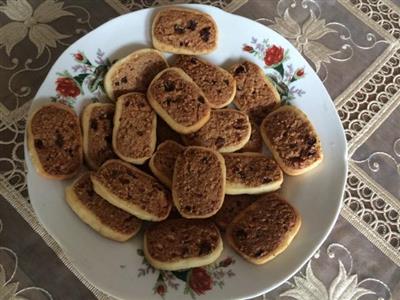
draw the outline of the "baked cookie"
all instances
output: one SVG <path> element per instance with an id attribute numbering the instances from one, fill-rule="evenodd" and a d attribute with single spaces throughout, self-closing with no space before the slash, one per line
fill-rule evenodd
<path id="1" fill-rule="evenodd" d="M 281 101 L 279 93 L 273 84 L 258 65 L 248 61 L 243 62 L 235 65 L 231 68 L 231 72 L 236 81 L 236 94 L 233 102 L 237 108 L 248 114 L 250 118 L 258 124 L 260 124 L 267 114 L 279 106 Z"/>
<path id="2" fill-rule="evenodd" d="M 91 169 L 96 170 L 106 161 L 115 157 L 112 147 L 112 141 L 113 121 L 115 109 L 115 105 L 108 103 L 91 103 L 85 107 L 82 113 L 83 144 L 83 150 L 86 163 Z"/>
<path id="3" fill-rule="evenodd" d="M 181 69 L 192 78 L 195 83 L 201 88 L 208 100 L 210 107 L 215 108 L 221 108 L 226 106 L 232 102 L 236 92 L 236 83 L 232 75 L 227 71 L 219 67 L 194 56 L 182 55 L 178 55 L 176 58 L 175 66 Z"/>
<path id="4" fill-rule="evenodd" d="M 117 101 L 115 113 L 112 143 L 115 152 L 122 160 L 135 164 L 142 164 L 153 155 L 156 145 L 156 136 L 157 118 L 156 114 L 148 103 L 145 95 L 141 93 L 130 93 L 120 96 Z"/>
<path id="5" fill-rule="evenodd" d="M 303 112 L 293 106 L 283 106 L 266 117 L 262 123 L 260 128 L 262 137 L 265 143 L 284 172 L 290 175 L 300 175 L 318 166 L 323 159 L 323 154 L 320 139 L 315 129 Z"/>
<path id="6" fill-rule="evenodd" d="M 173 174 L 172 193 L 174 203 L 181 215 L 186 218 L 207 218 L 213 215 L 219 210 L 223 203 L 225 190 L 225 183 L 226 171 L 223 157 L 217 152 L 208 148 L 191 146 L 186 148 L 184 152 L 177 157 Z"/>
<path id="7" fill-rule="evenodd" d="M 168 68 L 157 75 L 151 83 L 147 92 L 147 97 L 150 104 L 157 113 L 171 128 L 180 133 L 187 134 L 198 130 L 210 119 L 210 107 L 204 94 L 201 90 L 185 72 L 178 68 Z"/>
<path id="8" fill-rule="evenodd" d="M 51 103 L 40 107 L 32 113 L 28 121 L 27 132 L 28 149 L 33 163 L 39 175 L 43 176 L 50 179 L 65 179 L 70 178 L 78 173 L 83 161 L 82 140 L 79 118 L 73 110 L 64 104 L 56 103 Z"/>
<path id="9" fill-rule="evenodd" d="M 142 50 L 135 51 L 125 57 L 120 59 L 110 67 L 104 79 L 104 87 L 107 94 L 110 99 L 117 99 L 120 95 L 131 92 L 138 92 L 145 93 L 151 81 L 159 72 L 168 67 L 167 61 L 159 51 L 152 49 L 140 49 Z"/>
<path id="10" fill-rule="evenodd" d="M 224 154 L 224 158 L 226 167 L 226 186 L 225 193 L 234 195 L 239 194 L 257 194 L 270 192 L 278 190 L 283 182 L 283 173 L 276 161 L 260 153 L 254 153 L 248 152 L 246 153 L 230 153 Z"/>
<path id="11" fill-rule="evenodd" d="M 89 172 L 86 172 L 78 177 L 71 185 L 67 187 L 65 191 L 66 195 L 66 200 L 70 207 L 78 216 L 81 220 L 103 236 L 116 241 L 125 241 L 129 239 L 139 232 L 142 222 L 134 216 L 112 205 L 94 192 Z"/>
<path id="12" fill-rule="evenodd" d="M 159 10 L 154 19 L 152 25 L 152 39 L 154 48 L 163 51 L 179 54 L 188 54 L 197 55 L 211 53 L 217 48 L 218 34 L 217 26 L 213 19 L 210 15 L 199 11 L 176 7 Z"/>
<path id="13" fill-rule="evenodd" d="M 221 109 L 217 110 L 213 110 L 209 120 L 202 128 L 195 132 L 181 137 L 186 145 L 192 145 L 201 146 L 217 150 L 220 152 L 233 152 L 240 149 L 249 141 L 251 133 L 251 127 L 248 116 L 244 113 L 234 109 Z"/>
<path id="14" fill-rule="evenodd" d="M 171 208 L 170 196 L 169 191 L 154 178 L 133 166 L 125 162 L 118 160 L 109 160 L 103 164 L 97 172 L 91 174 L 91 178 L 95 192 L 100 196 L 112 204 L 129 213 L 143 220 L 154 221 L 161 221 L 167 218 Z"/>
<path id="15" fill-rule="evenodd" d="M 164 184 L 171 189 L 174 169 L 175 163 L 177 156 L 181 154 L 184 150 L 184 146 L 181 145 L 171 140 L 166 140 L 158 146 L 156 151 L 151 158 L 149 162 L 149 166 L 153 174 Z"/>
<path id="16" fill-rule="evenodd" d="M 242 152 L 261 152 L 263 143 L 259 127 L 254 121 L 250 120 L 251 128 L 251 133 L 249 141 L 244 145 L 245 146 L 238 151 Z"/>
<path id="17" fill-rule="evenodd" d="M 225 195 L 224 203 L 221 208 L 213 217 L 214 222 L 219 228 L 222 232 L 226 230 L 226 228 L 238 214 L 251 204 L 256 200 L 256 196 L 252 195 Z"/>
<path id="18" fill-rule="evenodd" d="M 181 218 L 179 219 L 167 220 L 150 226 L 146 231 L 144 237 L 144 254 L 147 260 L 155 269 L 168 270 L 172 271 L 177 270 L 193 268 L 210 264 L 216 260 L 222 252 L 223 248 L 222 240 L 218 229 L 212 221 L 208 220 L 190 220 Z"/>
<path id="19" fill-rule="evenodd" d="M 228 225 L 226 234 L 228 242 L 233 248 L 237 252 L 248 261 L 255 264 L 263 264 L 272 259 L 285 250 L 291 242 L 297 233 L 301 225 L 301 219 L 296 210 L 286 201 L 276 194 L 268 194 L 261 197 L 236 216 L 232 222 Z"/>

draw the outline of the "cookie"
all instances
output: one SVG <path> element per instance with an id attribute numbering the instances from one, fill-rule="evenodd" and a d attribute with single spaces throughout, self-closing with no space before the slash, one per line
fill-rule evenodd
<path id="1" fill-rule="evenodd" d="M 178 270 L 193 268 L 210 264 L 216 260 L 222 252 L 223 248 L 222 240 L 218 229 L 212 221 L 208 220 L 190 220 L 181 218 L 177 219 L 167 220 L 150 226 L 146 231 L 144 237 L 144 254 L 148 262 L 156 269 L 173 271 Z"/>
<path id="2" fill-rule="evenodd" d="M 251 133 L 249 141 L 244 145 L 245 146 L 238 151 L 242 152 L 261 152 L 263 143 L 259 127 L 254 121 L 250 120 L 251 128 Z"/>
<path id="3" fill-rule="evenodd" d="M 219 210 L 223 203 L 225 190 L 225 183 L 226 171 L 223 157 L 217 152 L 208 148 L 191 146 L 186 148 L 184 152 L 177 157 L 173 175 L 172 190 L 173 202 L 182 216 L 186 218 L 207 218 L 213 215 Z"/>
<path id="4" fill-rule="evenodd" d="M 201 146 L 216 150 L 220 152 L 233 152 L 240 149 L 249 141 L 251 133 L 251 127 L 248 116 L 244 113 L 234 109 L 221 109 L 217 110 L 213 110 L 209 120 L 202 128 L 195 132 L 181 137 L 186 145 L 192 145 Z"/>
<path id="5" fill-rule="evenodd" d="M 168 68 L 157 75 L 151 83 L 147 92 L 147 97 L 150 104 L 160 117 L 174 130 L 182 134 L 187 134 L 198 130 L 210 119 L 210 107 L 204 94 L 201 90 L 185 72 L 178 68 Z"/>
<path id="6" fill-rule="evenodd" d="M 157 117 L 147 100 L 145 94 L 139 93 L 128 93 L 119 97 L 116 104 L 116 109 L 114 119 L 114 124 L 112 144 L 115 152 L 122 160 L 135 164 L 142 164 L 153 155 L 156 145 L 156 137 Z"/>
<path id="7" fill-rule="evenodd" d="M 223 108 L 231 103 L 236 93 L 236 83 L 232 75 L 227 71 L 219 67 L 194 56 L 180 55 L 176 57 L 175 66 L 181 69 L 192 78 L 195 83 L 201 88 L 208 100 L 210 107 L 215 108 Z"/>
<path id="8" fill-rule="evenodd" d="M 115 109 L 115 105 L 108 103 L 91 103 L 85 107 L 82 113 L 83 148 L 84 156 L 86 163 L 91 169 L 96 170 L 106 161 L 115 157 L 112 147 L 112 141 L 113 121 Z"/>
<path id="9" fill-rule="evenodd" d="M 66 195 L 66 200 L 71 208 L 81 220 L 103 236 L 113 240 L 122 242 L 129 239 L 139 232 L 142 222 L 134 216 L 112 205 L 94 192 L 89 172 L 86 172 L 78 177 L 71 185 L 67 187 L 65 191 Z"/>
<path id="10" fill-rule="evenodd" d="M 28 149 L 34 166 L 39 175 L 51 179 L 65 179 L 70 178 L 77 174 L 83 162 L 82 139 L 79 118 L 73 110 L 64 104 L 56 103 L 51 103 L 40 107 L 32 113 L 28 121 L 27 132 Z"/>
<path id="11" fill-rule="evenodd" d="M 233 220 L 237 215 L 256 200 L 256 196 L 250 195 L 225 195 L 224 203 L 221 208 L 213 217 L 214 222 L 219 228 L 223 233 L 227 227 Z"/>
<path id="12" fill-rule="evenodd" d="M 279 106 L 281 101 L 279 93 L 272 82 L 258 65 L 248 61 L 243 62 L 235 65 L 231 68 L 231 72 L 236 81 L 236 94 L 233 102 L 237 108 L 249 115 L 250 119 L 254 120 L 258 124 L 260 124 L 267 114 Z"/>
<path id="13" fill-rule="evenodd" d="M 143 49 L 133 52 L 127 56 L 118 60 L 117 62 L 110 67 L 104 79 L 104 87 L 107 94 L 110 99 L 115 99 L 124 94 L 131 92 L 136 92 L 145 93 L 151 81 L 159 72 L 168 67 L 167 61 L 159 51 L 152 49 Z"/>
<path id="14" fill-rule="evenodd" d="M 153 174 L 164 184 L 171 189 L 174 169 L 175 163 L 177 156 L 181 154 L 184 150 L 184 146 L 181 145 L 171 140 L 166 140 L 158 146 L 156 151 L 151 158 L 149 162 L 149 166 Z"/>
<path id="15" fill-rule="evenodd" d="M 277 162 L 273 159 L 267 157 L 260 153 L 254 153 L 248 152 L 246 153 L 228 153 L 223 155 L 224 157 L 226 168 L 226 188 L 225 193 L 234 195 L 239 194 L 257 194 L 270 192 L 278 190 L 283 182 L 283 174 Z"/>
<path id="16" fill-rule="evenodd" d="M 260 128 L 262 137 L 265 143 L 284 172 L 289 175 L 299 175 L 309 171 L 319 165 L 323 159 L 323 154 L 320 139 L 315 129 L 304 113 L 294 106 L 283 106 L 266 117 L 262 123 Z"/>
<path id="17" fill-rule="evenodd" d="M 167 218 L 171 209 L 170 192 L 154 178 L 133 166 L 125 162 L 118 160 L 109 160 L 103 164 L 97 172 L 91 174 L 91 178 L 95 192 L 110 203 L 131 214 L 143 220 L 152 221 L 161 221 Z"/>
<path id="18" fill-rule="evenodd" d="M 152 39 L 154 48 L 163 51 L 181 54 L 197 55 L 211 53 L 217 48 L 218 34 L 217 25 L 211 16 L 202 12 L 184 8 L 172 7 L 161 10 L 156 14 L 152 24 Z"/>
<path id="19" fill-rule="evenodd" d="M 272 259 L 285 250 L 289 245 L 298 232 L 301 225 L 301 219 L 294 207 L 278 195 L 273 193 L 262 196 L 255 202 L 242 211 L 239 215 L 237 215 L 227 228 L 226 236 L 229 243 L 235 251 L 248 261 L 255 264 L 263 264 Z"/>

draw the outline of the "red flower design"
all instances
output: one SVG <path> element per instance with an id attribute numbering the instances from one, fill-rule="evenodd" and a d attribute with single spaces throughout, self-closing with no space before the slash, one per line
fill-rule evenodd
<path id="1" fill-rule="evenodd" d="M 84 59 L 84 57 L 82 53 L 78 52 L 74 54 L 73 53 L 74 58 L 78 61 L 83 61 Z"/>
<path id="2" fill-rule="evenodd" d="M 233 259 L 231 257 L 227 257 L 227 258 L 223 260 L 218 264 L 222 267 L 227 267 L 233 263 Z"/>
<path id="3" fill-rule="evenodd" d="M 275 65 L 280 63 L 283 59 L 284 55 L 284 50 L 283 48 L 279 46 L 273 45 L 273 46 L 267 49 L 265 54 L 264 61 L 267 66 Z"/>
<path id="4" fill-rule="evenodd" d="M 299 78 L 303 76 L 304 76 L 304 69 L 302 68 L 300 69 L 298 69 L 295 73 L 295 75 Z"/>
<path id="5" fill-rule="evenodd" d="M 189 285 L 192 290 L 198 295 L 203 294 L 208 290 L 211 290 L 212 286 L 212 280 L 210 276 L 204 268 L 196 268 L 192 269 L 191 274 L 189 281 Z"/>
<path id="6" fill-rule="evenodd" d="M 73 97 L 73 98 L 77 97 L 80 93 L 80 88 L 79 88 L 74 80 L 70 78 L 65 77 L 61 77 L 56 80 L 57 88 L 56 86 L 56 91 L 61 95 L 65 97 Z"/>
<path id="7" fill-rule="evenodd" d="M 156 289 L 157 294 L 161 295 L 159 296 L 164 296 L 166 292 L 166 287 L 164 285 L 160 284 Z"/>
<path id="8" fill-rule="evenodd" d="M 244 45 L 243 47 L 243 51 L 247 52 L 251 52 L 250 53 L 254 51 L 254 48 L 248 45 Z"/>

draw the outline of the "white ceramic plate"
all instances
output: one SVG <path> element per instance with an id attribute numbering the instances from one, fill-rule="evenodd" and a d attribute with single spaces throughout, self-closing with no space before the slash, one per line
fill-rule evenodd
<path id="1" fill-rule="evenodd" d="M 202 299 L 227 299 L 246 298 L 259 295 L 276 287 L 291 276 L 304 264 L 323 242 L 331 230 L 337 218 L 344 189 L 347 168 L 345 135 L 330 96 L 313 70 L 293 46 L 277 33 L 258 23 L 209 6 L 191 5 L 195 9 L 206 12 L 214 17 L 219 29 L 219 46 L 215 52 L 205 57 L 209 61 L 227 67 L 233 63 L 245 59 L 253 61 L 284 85 L 288 86 L 290 103 L 299 107 L 308 115 L 320 135 L 324 152 L 324 160 L 320 166 L 306 175 L 295 177 L 285 177 L 282 193 L 300 212 L 303 222 L 301 229 L 293 242 L 285 252 L 272 261 L 262 266 L 255 266 L 244 261 L 226 245 L 223 253 L 217 263 L 207 268 L 198 268 L 189 272 L 172 273 L 153 270 L 144 263 L 140 251 L 142 247 L 142 236 L 135 237 L 131 241 L 122 244 L 105 239 L 81 222 L 64 201 L 64 187 L 70 182 L 45 180 L 37 175 L 25 147 L 25 154 L 28 170 L 28 185 L 31 202 L 41 223 L 61 246 L 71 261 L 88 280 L 105 292 L 121 299 L 161 299 L 161 293 L 167 299 L 175 299 L 196 297 L 203 293 Z M 69 103 L 79 113 L 85 102 L 103 98 L 101 85 L 107 59 L 114 60 L 142 47 L 151 47 L 150 24 L 156 9 L 145 9 L 118 17 L 99 27 L 70 46 L 57 60 L 39 90 L 33 103 L 33 108 L 44 102 L 59 101 Z"/>

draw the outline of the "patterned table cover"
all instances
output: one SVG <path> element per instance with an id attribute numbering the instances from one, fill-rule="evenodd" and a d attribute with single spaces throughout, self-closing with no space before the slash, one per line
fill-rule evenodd
<path id="1" fill-rule="evenodd" d="M 112 299 L 91 285 L 74 267 L 54 240 L 38 222 L 30 204 L 26 186 L 23 145 L 26 116 L 32 99 L 52 64 L 65 48 L 87 32 L 118 15 L 143 8 L 175 2 L 179 3 L 194 2 L 213 5 L 260 22 L 279 32 L 294 44 L 315 69 L 332 97 L 346 132 L 350 160 L 348 178 L 341 214 L 332 232 L 326 241 L 299 273 L 278 288 L 258 299 L 314 299 L 318 300 L 361 299 L 400 299 L 400 63 L 400 0 L 201 0 L 197 1 L 135 0 L 67 0 L 63 2 L 56 0 L 2 0 L 0 4 L 0 227 L 0 299 Z"/>

